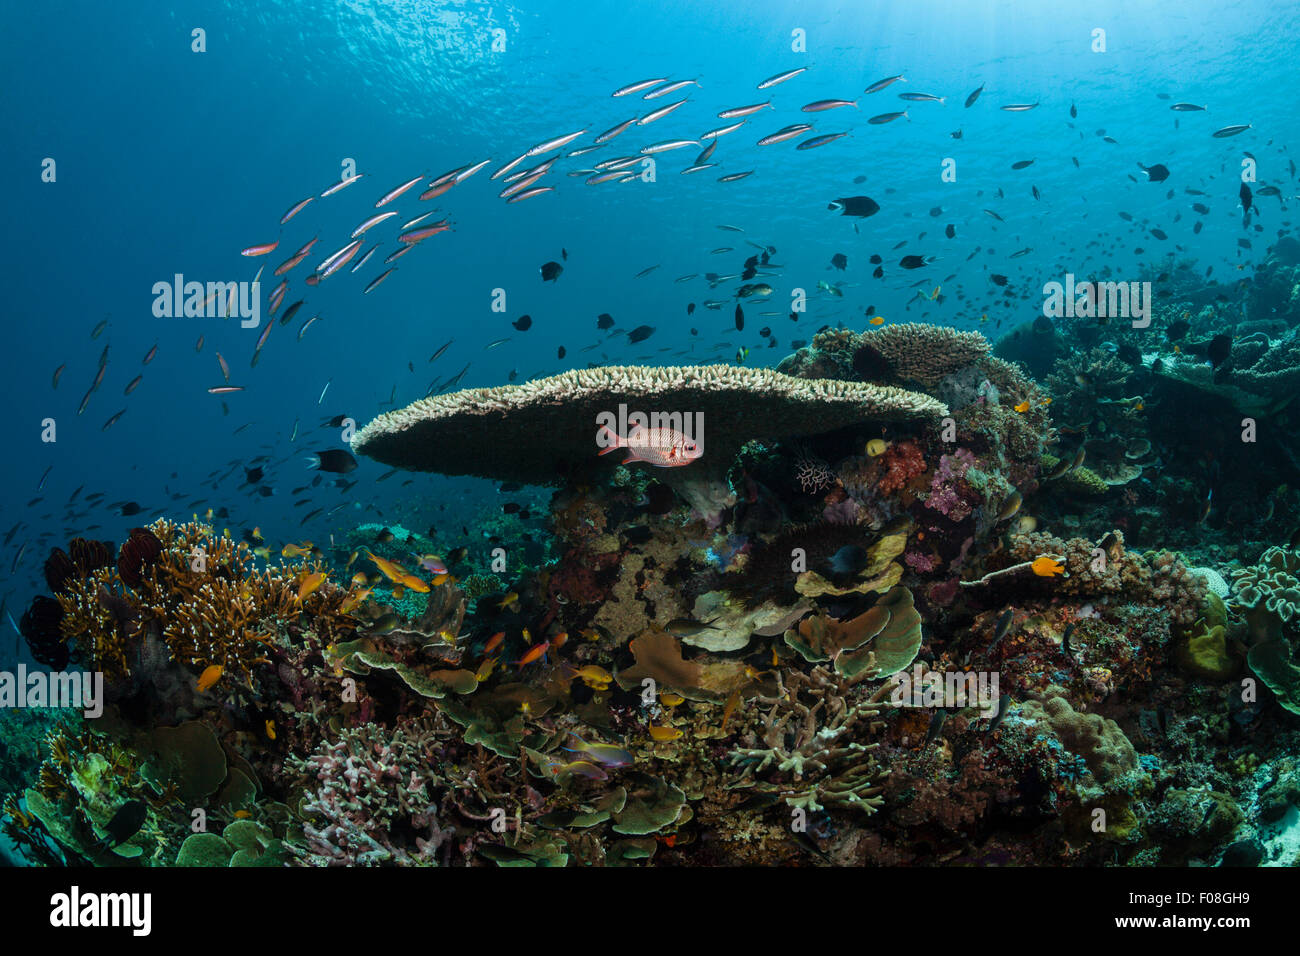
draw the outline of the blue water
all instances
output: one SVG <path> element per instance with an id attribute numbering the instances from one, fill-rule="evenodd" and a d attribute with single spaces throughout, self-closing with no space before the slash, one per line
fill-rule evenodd
<path id="1" fill-rule="evenodd" d="M 490 482 L 401 473 L 377 484 L 386 467 L 363 459 L 346 494 L 327 481 L 306 496 L 289 493 L 312 478 L 302 459 L 343 442 L 319 422 L 344 412 L 364 425 L 393 394 L 398 408 L 470 363 L 460 387 L 500 385 L 587 364 L 730 362 L 744 345 L 749 365 L 774 364 L 824 324 L 863 328 L 866 305 L 889 318 L 980 328 L 992 336 L 1034 316 L 1042 300 L 995 297 L 987 272 L 1005 272 L 1024 287 L 1108 267 L 1128 276 L 1176 251 L 1223 276 L 1239 266 L 1237 188 L 1243 149 L 1258 157 L 1260 180 L 1295 194 L 1285 150 L 1296 134 L 1294 47 L 1300 7 L 1290 2 L 1149 4 L 1129 2 L 565 3 L 10 3 L 0 13 L 6 302 L 0 401 L 9 413 L 0 534 L 19 526 L 0 554 L 1 594 L 15 618 L 38 589 L 45 554 L 74 534 L 116 540 L 157 513 L 178 517 L 227 506 L 231 531 L 260 526 L 269 544 L 327 536 L 361 519 L 458 530 L 500 503 Z M 313 235 L 321 240 L 292 277 L 285 303 L 307 299 L 292 325 L 274 328 L 256 369 L 248 366 L 259 331 L 219 318 L 154 318 L 152 286 L 178 273 L 197 281 L 251 280 L 263 262 L 268 273 Z M 542 182 L 556 191 L 508 206 L 488 174 L 540 140 L 586 128 L 573 150 L 614 124 L 685 96 L 687 106 L 585 158 L 562 159 Z M 385 243 L 364 269 L 307 289 L 302 280 L 397 183 L 492 158 L 491 166 L 430 204 L 410 192 L 392 205 L 401 215 L 366 236 Z M 695 148 L 659 155 L 656 181 L 587 186 L 566 171 L 727 124 L 716 112 L 770 98 L 775 104 L 719 143 L 716 169 L 682 177 Z M 775 246 L 782 273 L 770 302 L 748 302 L 745 332 L 732 326 L 734 281 L 713 291 L 689 273 L 734 273 L 753 250 L 745 240 Z M 435 206 L 455 225 L 403 257 L 388 282 L 363 297 L 401 223 Z M 816 150 L 753 145 L 759 137 L 803 120 L 849 136 Z M 234 474 L 215 490 L 199 485 L 210 473 L 267 454 L 274 497 L 260 498 Z M 610 92 L 646 77 L 698 78 L 700 87 L 650 102 Z M 337 181 L 348 157 L 365 178 L 278 226 L 285 209 Z M 871 279 L 871 254 L 940 256 L 930 268 Z M 871 195 L 882 211 L 859 225 L 826 209 L 832 198 Z M 624 331 L 645 323 L 658 329 L 644 344 L 595 330 L 603 311 Z M 1254 257 L 1288 218 L 1266 197 Z M 829 96 L 860 100 L 860 107 L 804 115 L 800 105 Z M 76 409 L 108 344 L 107 375 L 82 416 Z M 800 322 L 784 318 L 794 286 L 814 295 Z M 1167 184 L 1147 184 L 1136 164 L 1161 162 L 1174 172 Z M 220 350 L 243 393 L 218 397 Z M 765 92 L 754 89 L 767 76 L 805 65 L 809 72 Z M 64 504 L 81 485 L 106 496 L 97 508 Z M 542 283 L 538 267 L 569 252 L 558 283 Z M 240 257 L 242 247 L 280 239 L 280 248 L 262 259 Z M 912 284 L 943 286 L 943 303 L 920 303 Z M 1191 235 L 1193 200 L 1212 207 L 1201 235 Z M 904 90 L 946 95 L 947 103 L 902 103 Z M 815 295 L 818 280 L 846 282 L 842 299 Z M 907 107 L 910 118 L 872 127 L 867 117 Z M 900 72 L 908 80 L 867 97 L 867 84 Z M 300 526 L 302 513 L 346 503 L 344 510 Z M 1215 128 L 1253 123 L 1244 136 L 1212 139 Z M 108 504 L 139 501 L 142 514 L 118 517 Z M 1144 219 L 1170 234 L 1163 244 L 1140 233 Z M 1208 113 L 1171 113 L 1176 101 L 1210 105 Z M 956 159 L 957 182 L 940 182 L 941 163 Z M 507 291 L 506 313 L 490 311 L 494 288 Z M 193 28 L 206 30 L 206 53 L 191 52 Z M 1107 53 L 1091 52 L 1093 29 L 1105 29 Z M 57 161 L 57 182 L 41 182 L 44 158 Z M 45 418 L 57 421 L 57 442 L 40 441 Z M 792 52 L 792 30 L 805 31 L 807 52 Z M 1004 113 L 999 105 L 1037 102 L 1032 112 Z M 744 182 L 719 183 L 716 176 L 752 169 Z M 849 256 L 847 272 L 829 271 L 835 252 Z M 522 334 L 509 325 L 526 312 L 535 324 Z M 313 313 L 322 317 L 298 342 L 297 329 Z M 505 52 L 492 52 L 494 29 L 505 31 Z M 455 344 L 432 366 L 427 358 L 451 338 Z M 964 97 L 983 84 L 980 102 L 965 110 Z M 758 337 L 771 326 L 778 348 Z"/>

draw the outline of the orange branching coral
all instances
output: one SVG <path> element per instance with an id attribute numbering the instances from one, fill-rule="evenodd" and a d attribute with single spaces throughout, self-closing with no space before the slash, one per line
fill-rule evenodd
<path id="1" fill-rule="evenodd" d="M 162 546 L 151 562 L 134 566 L 130 588 L 112 566 L 102 567 L 81 578 L 69 581 L 57 598 L 64 612 L 62 632 L 95 668 L 103 670 L 110 680 L 128 677 L 145 636 L 158 637 L 177 661 L 201 669 L 214 664 L 223 667 L 223 679 L 248 681 L 254 667 L 268 662 L 267 649 L 285 623 L 308 614 L 316 631 L 328 640 L 354 629 L 354 623 L 341 609 L 347 590 L 327 583 L 299 598 L 303 577 L 324 570 L 315 564 L 269 566 L 259 570 L 250 547 L 201 523 L 175 524 L 162 518 L 147 529 Z"/>

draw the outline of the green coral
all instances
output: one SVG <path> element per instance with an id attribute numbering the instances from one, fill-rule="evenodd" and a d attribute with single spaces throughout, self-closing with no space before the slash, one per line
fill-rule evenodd
<path id="1" fill-rule="evenodd" d="M 1211 679 L 1226 679 L 1236 672 L 1238 659 L 1229 652 L 1227 639 L 1228 611 L 1222 599 L 1212 591 L 1208 591 L 1206 597 L 1203 614 L 1178 646 L 1176 656 L 1179 665 L 1186 671 L 1194 675 Z"/>
<path id="2" fill-rule="evenodd" d="M 242 867 L 265 866 L 276 867 L 284 865 L 289 860 L 281 842 L 266 825 L 242 818 L 227 825 L 221 835 L 206 832 L 194 834 L 186 839 L 177 855 L 175 865 L 193 867 Z"/>

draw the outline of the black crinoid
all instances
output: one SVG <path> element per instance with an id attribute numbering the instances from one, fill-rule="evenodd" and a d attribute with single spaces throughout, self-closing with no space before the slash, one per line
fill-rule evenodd
<path id="1" fill-rule="evenodd" d="M 804 571 L 813 571 L 828 577 L 832 560 L 842 549 L 852 547 L 867 550 L 879 539 L 880 533 L 860 525 L 817 521 L 789 528 L 764 543 L 756 544 L 750 553 L 743 569 L 724 578 L 728 590 L 743 600 L 746 606 L 755 607 L 768 600 L 775 600 L 779 603 L 791 603 L 799 598 L 795 585 L 798 575 Z"/>
<path id="2" fill-rule="evenodd" d="M 45 595 L 37 595 L 22 616 L 19 629 L 35 661 L 59 672 L 68 666 L 71 658 L 71 652 L 60 630 L 64 612 L 58 601 Z"/>

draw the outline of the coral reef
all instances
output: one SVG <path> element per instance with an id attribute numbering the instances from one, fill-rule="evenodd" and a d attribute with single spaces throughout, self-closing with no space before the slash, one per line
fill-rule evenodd
<path id="1" fill-rule="evenodd" d="M 38 663 L 100 669 L 108 680 L 106 717 L 92 728 L 74 716 L 29 731 L 5 782 L 4 831 L 34 863 L 115 866 L 484 866 L 940 864 L 1252 864 L 1283 852 L 1282 823 L 1300 802 L 1300 773 L 1291 757 L 1300 707 L 1300 553 L 1273 540 L 1279 522 L 1300 517 L 1300 496 L 1268 470 L 1230 469 L 1227 438 L 1199 457 L 1184 448 L 1182 354 L 1119 328 L 1111 339 L 1070 322 L 1022 330 L 1057 343 L 1044 358 L 1015 338 L 994 357 L 981 334 L 906 322 L 863 333 L 825 328 L 772 371 L 730 367 L 584 369 L 521 385 L 444 394 L 383 415 L 356 435 L 355 449 L 396 466 L 551 485 L 550 495 L 481 519 L 483 540 L 449 553 L 436 536 L 368 522 L 341 532 L 328 551 L 296 544 L 281 562 L 198 521 L 134 528 L 122 545 L 79 538 L 49 554 L 48 588 L 22 615 L 21 631 Z M 704 460 L 658 470 L 596 454 L 595 417 L 622 404 L 705 413 Z M 1233 343 L 1235 387 L 1270 396 L 1291 339 L 1260 329 Z M 1229 319 L 1215 306 L 1182 298 L 1158 309 L 1153 328 L 1178 334 L 1183 314 L 1204 318 L 1188 353 Z M 1263 685 L 1257 699 L 1239 693 L 1235 681 L 1252 673 Z M 487 554 L 497 541 L 514 541 L 508 559 Z M 1257 294 L 1273 303 L 1281 278 Z"/>

